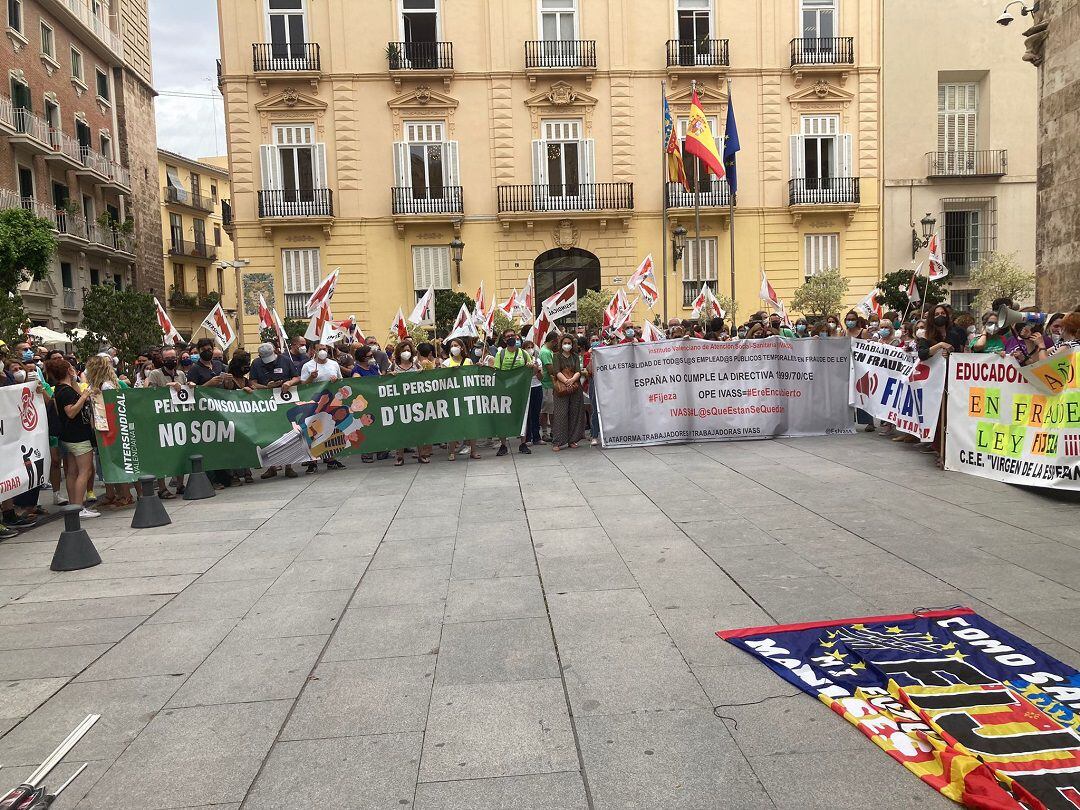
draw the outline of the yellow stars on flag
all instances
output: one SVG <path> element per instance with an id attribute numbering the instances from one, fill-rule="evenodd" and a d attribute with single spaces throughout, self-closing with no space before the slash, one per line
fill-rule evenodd
<path id="1" fill-rule="evenodd" d="M 960 661 L 964 661 L 968 656 L 959 651 L 955 652 L 955 653 L 947 657 Z"/>
<path id="2" fill-rule="evenodd" d="M 955 642 L 950 642 L 940 646 L 940 649 L 944 651 L 947 650 L 952 650 L 957 648 Z"/>
<path id="3" fill-rule="evenodd" d="M 850 669 L 860 671 L 866 669 L 866 665 L 864 661 L 850 665 Z"/>
<path id="4" fill-rule="evenodd" d="M 839 662 L 846 662 L 847 655 L 844 654 L 837 650 L 833 652 L 828 656 Z"/>
<path id="5" fill-rule="evenodd" d="M 902 634 L 903 630 L 898 626 L 891 626 L 887 627 L 885 633 L 893 635 Z"/>

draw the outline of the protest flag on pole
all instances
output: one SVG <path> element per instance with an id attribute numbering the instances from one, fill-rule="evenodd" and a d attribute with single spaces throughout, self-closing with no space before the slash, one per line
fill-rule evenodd
<path id="1" fill-rule="evenodd" d="M 762 300 L 770 304 L 775 312 L 783 314 L 787 313 L 775 290 L 768 281 L 763 267 L 761 271 L 762 281 L 759 297 Z"/>
<path id="2" fill-rule="evenodd" d="M 305 339 L 313 343 L 320 343 L 326 324 L 332 320 L 332 314 L 328 302 L 324 301 L 317 312 L 311 315 L 308 327 L 304 335 Z"/>
<path id="3" fill-rule="evenodd" d="M 533 274 L 530 274 L 521 292 L 516 295 L 515 306 L 518 314 L 524 323 L 532 323 L 534 319 L 535 296 L 534 279 Z"/>
<path id="4" fill-rule="evenodd" d="M 184 341 L 176 329 L 171 319 L 156 297 L 153 298 L 156 309 L 158 323 L 162 330 L 166 341 L 175 344 L 179 344 Z"/>
<path id="5" fill-rule="evenodd" d="M 941 242 L 937 234 L 933 234 L 929 239 L 928 248 L 929 252 L 928 261 L 928 279 L 933 280 L 938 280 L 944 278 L 949 275 L 949 271 L 943 262 Z"/>
<path id="6" fill-rule="evenodd" d="M 515 311 L 518 305 L 518 294 L 517 290 L 513 290 L 505 303 L 498 308 L 509 318 L 512 318 Z"/>
<path id="7" fill-rule="evenodd" d="M 421 296 L 407 320 L 415 325 L 430 324 L 434 322 L 434 309 L 435 305 L 433 288 L 429 287 L 427 291 Z"/>
<path id="8" fill-rule="evenodd" d="M 921 295 L 918 286 L 918 279 L 921 273 L 922 267 L 921 261 L 913 272 L 912 277 L 907 288 L 906 292 L 909 302 L 913 304 L 921 303 Z"/>
<path id="9" fill-rule="evenodd" d="M 525 339 L 527 341 L 531 341 L 537 348 L 541 347 L 543 343 L 555 326 L 547 311 L 542 309 L 532 325 Z"/>
<path id="10" fill-rule="evenodd" d="M 236 341 L 236 333 L 219 302 L 210 312 L 202 323 L 202 327 L 212 334 L 222 350 L 226 350 Z"/>
<path id="11" fill-rule="evenodd" d="M 698 296 L 693 300 L 692 307 L 691 319 L 698 319 L 705 308 L 708 305 L 711 293 L 707 282 L 704 282 Z"/>
<path id="12" fill-rule="evenodd" d="M 543 303 L 542 308 L 547 311 L 551 320 L 556 321 L 572 313 L 577 311 L 578 293 L 577 279 L 575 278 L 572 282 L 548 298 Z"/>
<path id="13" fill-rule="evenodd" d="M 395 334 L 399 340 L 404 339 L 408 336 L 408 328 L 401 308 L 400 307 L 390 327 L 390 333 Z"/>
<path id="14" fill-rule="evenodd" d="M 466 305 L 462 304 L 452 329 L 445 339 L 444 343 L 454 338 L 475 338 L 479 336 L 473 316 Z"/>
<path id="15" fill-rule="evenodd" d="M 317 314 L 322 308 L 323 305 L 329 303 L 335 291 L 340 268 L 337 268 L 321 282 L 317 289 L 312 294 L 307 303 L 307 312 L 309 316 Z"/>
<path id="16" fill-rule="evenodd" d="M 643 322 L 641 338 L 642 336 L 642 342 L 653 342 L 660 341 L 665 339 L 664 335 L 654 324 L 652 320 L 647 319 Z"/>

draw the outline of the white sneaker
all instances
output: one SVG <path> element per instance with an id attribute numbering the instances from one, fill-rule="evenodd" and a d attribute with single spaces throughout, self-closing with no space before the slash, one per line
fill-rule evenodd
<path id="1" fill-rule="evenodd" d="M 85 519 L 96 518 L 101 516 L 99 512 L 89 509 L 84 507 L 80 512 L 79 515 L 80 518 Z"/>
<path id="2" fill-rule="evenodd" d="M 53 493 L 53 497 L 54 505 L 60 506 L 68 504 L 69 500 L 66 495 L 61 494 L 58 490 Z"/>

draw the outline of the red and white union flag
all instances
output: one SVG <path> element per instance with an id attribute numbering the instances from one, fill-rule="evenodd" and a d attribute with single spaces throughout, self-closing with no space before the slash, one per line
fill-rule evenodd
<path id="1" fill-rule="evenodd" d="M 576 278 L 571 283 L 544 301 L 542 306 L 548 313 L 549 317 L 553 322 L 563 317 L 577 311 L 578 291 Z"/>
<path id="2" fill-rule="evenodd" d="M 223 351 L 228 349 L 236 339 L 235 332 L 219 302 L 210 312 L 202 324 L 203 328 L 207 329 L 214 337 Z"/>

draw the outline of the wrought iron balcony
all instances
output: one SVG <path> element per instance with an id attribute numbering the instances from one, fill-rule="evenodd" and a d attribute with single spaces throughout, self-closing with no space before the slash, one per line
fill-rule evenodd
<path id="1" fill-rule="evenodd" d="M 63 290 L 63 295 L 62 308 L 69 311 L 73 311 L 78 309 L 76 289 L 64 287 Z"/>
<path id="2" fill-rule="evenodd" d="M 578 211 L 628 211 L 634 208 L 633 183 L 627 182 L 614 183 L 521 185 L 506 185 L 498 187 L 498 213 L 512 213 Z"/>
<path id="3" fill-rule="evenodd" d="M 212 198 L 201 195 L 195 194 L 184 189 L 171 186 L 166 186 L 164 189 L 165 203 L 170 204 L 174 204 L 196 209 L 207 212 L 212 212 L 215 206 L 215 202 Z"/>
<path id="4" fill-rule="evenodd" d="M 970 177 L 985 176 L 996 177 L 1006 175 L 1008 163 L 1007 150 L 949 151 L 937 151 L 927 153 L 927 177 Z"/>
<path id="5" fill-rule="evenodd" d="M 13 109 L 13 118 L 15 133 L 11 139 L 24 144 L 35 151 L 44 154 L 51 152 L 52 148 L 50 137 L 50 126 L 47 121 L 25 108 L 18 107 Z"/>
<path id="6" fill-rule="evenodd" d="M 693 191 L 688 191 L 679 183 L 667 182 L 666 187 L 666 203 L 668 208 L 691 208 L 696 206 L 712 208 L 729 206 L 731 199 L 730 187 L 725 179 L 711 178 L 707 181 L 703 181 L 697 185 L 697 194 Z"/>
<path id="7" fill-rule="evenodd" d="M 840 37 L 826 38 L 805 37 L 792 39 L 790 45 L 790 52 L 791 66 L 838 65 L 853 65 L 855 60 L 853 37 Z"/>
<path id="8" fill-rule="evenodd" d="M 171 243 L 169 249 L 169 255 L 202 260 L 212 261 L 216 259 L 216 252 L 213 246 L 209 246 L 204 242 L 197 241 L 193 243 L 187 243 L 186 240 L 176 240 Z"/>
<path id="9" fill-rule="evenodd" d="M 81 145 L 77 139 L 56 128 L 51 128 L 49 132 L 49 141 L 52 148 L 52 155 L 46 155 L 46 159 L 55 159 L 76 167 L 82 165 Z"/>
<path id="10" fill-rule="evenodd" d="M 544 68 L 596 68 L 596 40 L 542 40 L 525 42 L 525 69 Z"/>
<path id="11" fill-rule="evenodd" d="M 453 42 L 389 42 L 386 53 L 390 70 L 450 71 L 454 69 Z"/>
<path id="12" fill-rule="evenodd" d="M 797 178 L 789 181 L 789 205 L 846 204 L 860 204 L 860 177 L 828 177 L 826 178 Z"/>
<path id="13" fill-rule="evenodd" d="M 119 58 L 123 60 L 125 53 L 124 42 L 122 36 L 110 27 L 110 22 L 106 15 L 107 4 L 95 2 L 91 4 L 88 0 L 53 0 L 51 5 L 61 9 L 72 17 L 93 34 L 95 38 Z M 119 20 L 116 11 L 117 4 L 113 3 L 113 19 Z"/>
<path id="14" fill-rule="evenodd" d="M 255 72 L 321 72 L 321 56 L 319 43 L 253 43 L 253 68 Z"/>
<path id="15" fill-rule="evenodd" d="M 436 188 L 392 187 L 392 213 L 396 215 L 419 214 L 461 214 L 463 210 L 463 190 L 461 186 L 445 186 Z"/>
<path id="16" fill-rule="evenodd" d="M 334 217 L 333 196 L 331 189 L 319 188 L 317 189 L 287 190 L 262 190 L 258 192 L 259 217 L 263 218 Z"/>
<path id="17" fill-rule="evenodd" d="M 309 317 L 307 311 L 307 303 L 311 296 L 311 292 L 293 293 L 285 292 L 285 313 L 287 318 L 307 319 Z"/>
<path id="18" fill-rule="evenodd" d="M 222 214 L 222 223 L 224 228 L 228 229 L 232 227 L 233 223 L 233 210 L 231 205 L 231 201 L 227 199 L 223 199 L 221 202 Z"/>
<path id="19" fill-rule="evenodd" d="M 668 40 L 667 45 L 667 67 L 729 67 L 729 39 L 703 39 L 701 40 Z"/>

